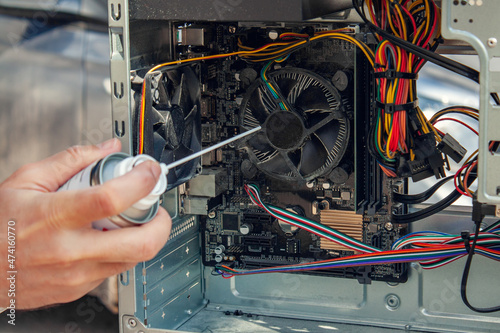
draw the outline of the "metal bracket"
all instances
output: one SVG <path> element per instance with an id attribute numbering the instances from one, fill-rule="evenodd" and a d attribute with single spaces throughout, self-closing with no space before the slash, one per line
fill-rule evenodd
<path id="1" fill-rule="evenodd" d="M 442 0 L 442 32 L 444 37 L 450 39 L 458 39 L 469 43 L 478 53 L 480 60 L 480 114 L 479 137 L 478 182 L 477 198 L 479 202 L 489 204 L 500 204 L 500 173 L 497 169 L 500 165 L 500 154 L 489 152 L 489 144 L 493 141 L 500 141 L 500 105 L 493 101 L 492 94 L 500 92 L 500 46 L 498 42 L 500 38 L 500 22 L 497 15 L 500 11 L 500 1 L 483 0 Z"/>
<path id="2" fill-rule="evenodd" d="M 122 144 L 122 151 L 128 153 L 132 153 L 132 132 L 131 110 L 129 110 L 131 104 L 130 59 L 129 34 L 128 23 L 129 19 L 128 14 L 128 0 L 108 0 L 108 13 L 110 49 L 111 87 L 112 95 L 112 108 L 113 130 L 113 136 L 119 139 Z"/>

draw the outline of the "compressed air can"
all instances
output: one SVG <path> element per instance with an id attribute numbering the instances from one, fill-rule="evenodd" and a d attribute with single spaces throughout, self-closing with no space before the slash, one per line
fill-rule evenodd
<path id="1" fill-rule="evenodd" d="M 123 175 L 132 170 L 133 167 L 147 160 L 155 160 L 147 155 L 140 155 L 133 157 L 124 153 L 112 153 L 104 158 L 95 162 L 78 173 L 62 186 L 58 191 L 69 190 L 78 190 L 100 185 L 109 180 Z M 93 222 L 91 227 L 101 230 L 108 230 L 140 225 L 151 221 L 157 214 L 159 207 L 159 196 L 166 190 L 166 176 L 161 176 L 155 188 L 148 197 L 142 199 L 120 214 Z"/>

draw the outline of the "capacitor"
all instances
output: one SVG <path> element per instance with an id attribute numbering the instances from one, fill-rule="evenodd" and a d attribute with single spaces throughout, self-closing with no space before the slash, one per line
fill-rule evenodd
<path id="1" fill-rule="evenodd" d="M 268 32 L 268 36 L 271 40 L 275 41 L 274 40 L 278 39 L 279 35 L 279 33 L 275 30 L 271 30 Z"/>
<path id="2" fill-rule="evenodd" d="M 225 249 L 225 246 L 224 245 L 221 245 L 217 246 L 214 250 L 215 254 L 219 254 L 219 255 L 224 253 Z"/>
<path id="3" fill-rule="evenodd" d="M 309 189 L 313 189 L 315 187 L 316 183 L 314 180 L 313 181 L 309 181 L 306 183 L 306 187 Z"/>
<path id="4" fill-rule="evenodd" d="M 347 182 L 348 181 L 351 170 L 350 166 L 348 164 L 344 164 L 342 165 L 337 167 L 332 170 L 328 177 L 333 183 L 339 184 L 343 184 Z"/>
<path id="5" fill-rule="evenodd" d="M 257 168 L 255 166 L 250 160 L 246 159 L 244 159 L 241 164 L 241 171 L 243 175 L 246 179 L 254 179 L 256 176 L 258 172 Z"/>
<path id="6" fill-rule="evenodd" d="M 245 89 L 249 87 L 258 77 L 258 73 L 252 68 L 247 68 L 249 67 L 242 69 L 242 71 L 238 73 L 238 78 L 237 80 L 241 82 L 242 88 Z"/>
<path id="7" fill-rule="evenodd" d="M 245 223 L 241 225 L 240 224 L 239 230 L 242 235 L 247 235 L 251 232 L 253 228 L 251 224 Z"/>
<path id="8" fill-rule="evenodd" d="M 349 72 L 338 70 L 334 75 L 331 80 L 333 84 L 339 91 L 343 91 L 347 88 L 352 77 L 352 74 Z"/>

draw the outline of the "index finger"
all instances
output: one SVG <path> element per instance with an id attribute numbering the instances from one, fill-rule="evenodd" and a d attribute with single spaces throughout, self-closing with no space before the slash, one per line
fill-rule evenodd
<path id="1" fill-rule="evenodd" d="M 74 175 L 94 162 L 114 152 L 118 152 L 121 148 L 120 140 L 112 139 L 98 145 L 82 146 L 74 146 L 43 160 L 25 165 L 15 172 L 7 181 L 12 182 L 16 182 L 18 188 L 39 190 L 45 192 L 54 192 Z"/>

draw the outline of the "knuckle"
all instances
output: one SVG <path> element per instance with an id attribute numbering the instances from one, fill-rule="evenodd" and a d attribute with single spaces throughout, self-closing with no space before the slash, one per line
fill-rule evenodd
<path id="1" fill-rule="evenodd" d="M 67 148 L 65 152 L 66 152 L 65 161 L 62 161 L 62 163 L 67 165 L 67 166 L 71 167 L 79 165 L 85 161 L 86 157 L 94 148 L 95 147 L 87 146 L 76 145 L 69 148 Z"/>
<path id="2" fill-rule="evenodd" d="M 29 163 L 22 166 L 17 170 L 13 173 L 12 177 L 16 178 L 23 175 L 28 175 L 38 170 L 38 166 L 34 163 Z"/>
<path id="3" fill-rule="evenodd" d="M 44 212 L 45 220 L 48 226 L 53 229 L 57 230 L 62 228 L 62 223 L 61 218 L 62 210 L 60 205 L 55 204 L 55 203 L 56 202 L 52 201 L 45 206 L 46 207 L 46 211 Z"/>
<path id="4" fill-rule="evenodd" d="M 88 283 L 87 278 L 87 273 L 84 271 L 79 271 L 79 272 L 71 274 L 65 278 L 63 283 L 68 287 L 75 288 L 77 288 L 84 285 Z"/>
<path id="5" fill-rule="evenodd" d="M 59 242 L 58 246 L 53 246 L 51 252 L 47 257 L 48 261 L 53 263 L 57 263 L 60 268 L 68 268 L 72 266 L 76 261 L 75 257 L 77 257 L 74 250 L 70 248 Z"/>
<path id="6" fill-rule="evenodd" d="M 86 147 L 78 145 L 76 145 L 66 149 L 66 151 L 69 157 L 70 158 L 74 160 L 78 160 L 82 158 L 82 157 L 88 149 Z"/>

